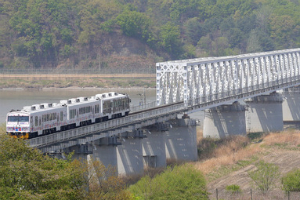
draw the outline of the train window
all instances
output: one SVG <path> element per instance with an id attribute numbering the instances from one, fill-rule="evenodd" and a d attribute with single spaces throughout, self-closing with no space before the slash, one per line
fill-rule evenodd
<path id="1" fill-rule="evenodd" d="M 38 116 L 35 116 L 35 126 L 38 126 Z"/>
<path id="2" fill-rule="evenodd" d="M 39 118 L 39 126 L 41 126 L 41 118 Z"/>
<path id="3" fill-rule="evenodd" d="M 46 118 L 47 116 L 46 121 L 49 121 L 49 117 L 50 119 L 49 114 L 48 115 L 47 113 Z"/>
<path id="4" fill-rule="evenodd" d="M 29 122 L 29 117 L 27 116 L 8 116 L 8 122 Z"/>
<path id="5" fill-rule="evenodd" d="M 95 105 L 95 113 L 99 113 L 100 109 L 99 110 L 99 105 Z"/>
<path id="6" fill-rule="evenodd" d="M 71 119 L 75 118 L 76 114 L 76 109 L 72 109 L 74 110 L 70 110 L 69 116 L 70 114 L 70 119 Z"/>
<path id="7" fill-rule="evenodd" d="M 60 121 L 63 121 L 63 111 L 61 111 L 60 114 Z"/>

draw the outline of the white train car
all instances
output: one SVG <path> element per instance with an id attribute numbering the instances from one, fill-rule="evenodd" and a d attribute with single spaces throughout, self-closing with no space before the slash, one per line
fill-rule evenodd
<path id="1" fill-rule="evenodd" d="M 131 100 L 127 94 L 121 94 L 113 92 L 108 93 L 98 94 L 89 98 L 85 97 L 80 97 L 67 100 L 61 100 L 59 104 L 53 103 L 50 104 L 46 103 L 29 106 L 24 107 L 22 110 L 12 111 L 7 114 L 6 124 L 7 134 L 8 134 L 16 138 L 28 139 L 57 132 L 75 128 L 116 118 L 126 116 L 129 114 Z"/>
<path id="2" fill-rule="evenodd" d="M 105 121 L 109 119 L 112 119 L 120 117 L 126 116 L 129 114 L 130 108 L 130 101 L 131 101 L 127 94 L 121 94 L 113 92 L 111 92 L 109 93 L 98 94 L 94 97 L 97 99 L 100 99 L 101 101 L 101 106 L 102 104 L 101 110 L 102 116 L 101 121 Z"/>
<path id="3" fill-rule="evenodd" d="M 67 107 L 67 112 L 66 125 L 62 127 L 62 130 L 65 130 L 70 129 L 95 123 L 95 108 L 96 110 L 100 106 L 101 102 L 93 98 L 81 97 L 77 98 L 75 98 L 67 100 L 62 100 L 59 102 L 63 105 Z"/>
<path id="4" fill-rule="evenodd" d="M 63 116 L 66 115 L 67 108 L 59 104 L 52 104 L 44 103 L 42 104 L 38 104 L 24 107 L 21 111 L 13 111 L 7 114 L 6 126 L 7 132 L 10 136 L 26 139 L 28 139 L 42 135 L 53 133 L 60 130 L 61 125 L 65 122 Z"/>

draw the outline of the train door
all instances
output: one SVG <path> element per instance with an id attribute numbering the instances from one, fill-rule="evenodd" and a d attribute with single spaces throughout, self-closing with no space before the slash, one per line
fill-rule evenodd
<path id="1" fill-rule="evenodd" d="M 42 119 L 41 128 L 40 126 L 41 130 L 39 133 L 39 135 L 42 135 L 43 133 L 44 127 L 45 129 L 46 115 L 44 114 L 43 113 L 41 117 Z"/>
<path id="2" fill-rule="evenodd" d="M 39 123 L 38 134 L 41 134 L 42 129 L 43 131 L 42 124 L 42 118 L 43 117 L 39 116 Z"/>

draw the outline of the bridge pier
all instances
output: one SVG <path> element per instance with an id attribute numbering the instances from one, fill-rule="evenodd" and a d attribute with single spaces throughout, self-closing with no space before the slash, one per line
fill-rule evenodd
<path id="1" fill-rule="evenodd" d="M 93 142 L 88 143 L 71 147 L 68 151 L 74 151 L 75 153 L 73 157 L 80 160 L 88 160 L 91 156 L 95 159 L 101 161 L 106 167 L 110 165 L 116 167 L 116 170 L 119 175 L 125 175 L 143 173 L 143 163 L 142 152 L 141 139 L 137 139 L 133 137 L 126 137 L 122 135 L 118 138 L 121 142 L 117 141 L 117 137 L 113 136 L 114 137 L 105 137 L 100 139 Z"/>
<path id="2" fill-rule="evenodd" d="M 300 124 L 300 88 L 298 87 L 292 87 L 294 88 L 289 88 L 284 91 L 283 94 L 283 95 L 285 98 L 282 105 L 283 115 L 283 120 L 284 124 L 289 124 L 299 126 Z"/>
<path id="3" fill-rule="evenodd" d="M 167 121 L 171 124 L 170 125 L 168 131 L 165 132 L 165 138 L 166 158 L 168 159 L 182 161 L 196 161 L 198 157 L 197 154 L 197 145 L 196 124 L 196 120 L 190 119 L 186 116 L 181 119 L 176 119 Z"/>
<path id="4" fill-rule="evenodd" d="M 122 145 L 118 145 L 116 148 L 117 152 L 117 166 L 118 174 L 120 175 L 139 174 L 143 173 L 144 168 L 143 161 L 142 143 L 141 140 L 143 139 L 137 139 L 135 138 L 129 137 L 127 138 L 123 138 L 121 139 Z"/>
<path id="5" fill-rule="evenodd" d="M 157 126 L 148 126 L 146 130 L 144 130 L 146 137 L 142 140 L 143 156 L 144 163 L 144 167 L 166 167 L 166 161 L 165 140 L 165 136 L 164 132 L 157 129 Z"/>
<path id="6" fill-rule="evenodd" d="M 233 135 L 246 135 L 245 106 L 240 105 L 237 101 L 231 105 L 223 105 L 213 108 L 205 110 L 205 113 L 203 129 L 203 137 L 206 138 L 215 138 L 219 139 L 227 137 Z"/>
<path id="7" fill-rule="evenodd" d="M 282 105 L 283 99 L 281 95 L 275 92 L 274 92 L 269 95 L 263 95 L 255 97 L 245 100 L 245 101 L 248 106 L 247 113 L 246 111 L 246 116 L 247 124 L 246 122 L 247 132 L 273 132 L 282 131 L 283 129 L 283 118 Z"/>

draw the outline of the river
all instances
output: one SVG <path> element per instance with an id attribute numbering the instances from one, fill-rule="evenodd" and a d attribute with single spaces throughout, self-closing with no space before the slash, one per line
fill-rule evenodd
<path id="1" fill-rule="evenodd" d="M 122 89 L 84 88 L 77 88 L 55 89 L 46 89 L 48 88 L 40 90 L 36 89 L 0 89 L 0 124 L 5 123 L 6 114 L 13 109 L 21 109 L 25 106 L 29 106 L 34 104 L 47 103 L 57 103 L 61 100 L 79 97 L 89 97 L 101 93 L 109 92 L 128 93 L 132 101 L 132 105 L 139 105 L 139 101 L 144 101 L 144 93 L 146 98 L 146 102 L 149 103 L 155 101 L 156 97 L 156 93 L 155 89 Z M 193 118 L 199 118 L 202 122 L 203 116 L 203 111 L 192 115 Z"/>

